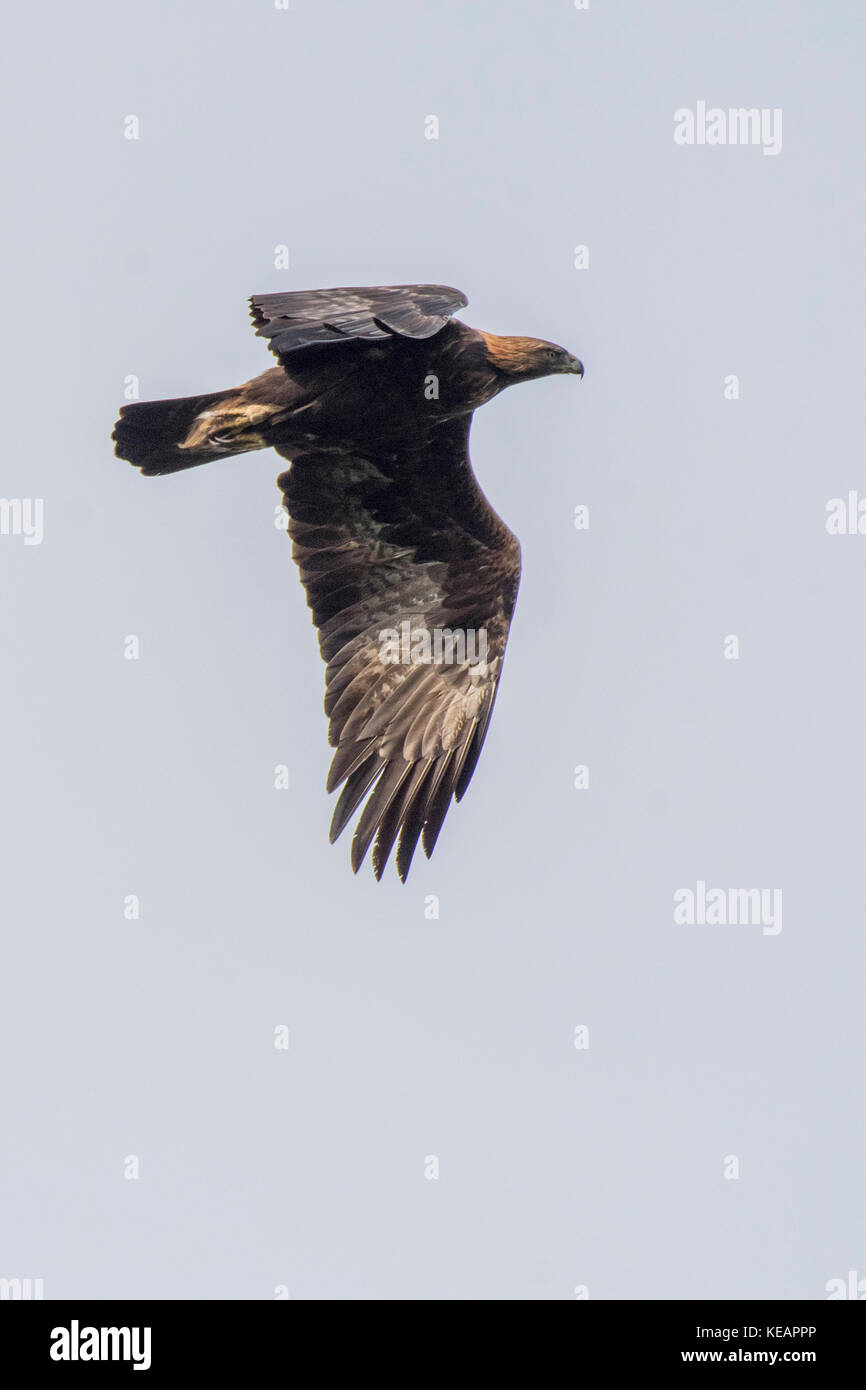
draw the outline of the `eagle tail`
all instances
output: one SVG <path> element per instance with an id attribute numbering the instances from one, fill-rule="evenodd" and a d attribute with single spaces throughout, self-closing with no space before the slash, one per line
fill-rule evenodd
<path id="1" fill-rule="evenodd" d="M 248 405 L 236 389 L 196 396 L 134 403 L 122 407 L 112 435 L 116 456 L 135 465 L 147 476 L 177 472 L 221 458 L 268 446 L 254 426 L 262 423 L 261 415 L 270 413 Z"/>

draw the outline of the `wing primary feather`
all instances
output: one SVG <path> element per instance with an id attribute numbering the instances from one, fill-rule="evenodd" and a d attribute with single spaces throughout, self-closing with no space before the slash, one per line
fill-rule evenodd
<path id="1" fill-rule="evenodd" d="M 467 790 L 483 747 L 496 696 L 497 685 L 494 685 L 486 702 L 486 706 L 477 723 L 455 776 L 455 800 L 459 802 Z"/>
<path id="2" fill-rule="evenodd" d="M 340 795 L 332 820 L 329 835 L 332 845 L 339 836 L 376 778 L 380 776 L 386 764 L 374 753 L 370 760 L 357 769 L 348 779 Z"/>
<path id="3" fill-rule="evenodd" d="M 427 772 L 426 764 L 419 763 L 412 765 L 412 773 L 405 781 L 395 796 L 380 822 L 372 857 L 374 876 L 380 880 L 408 809 L 411 805 L 414 797 Z"/>
<path id="4" fill-rule="evenodd" d="M 454 754 L 452 749 L 442 760 L 442 765 L 435 781 L 431 786 L 425 813 L 425 821 L 422 833 L 422 846 L 427 857 L 431 856 L 451 800 L 453 788 L 453 762 Z"/>
<path id="5" fill-rule="evenodd" d="M 359 742 L 347 741 L 339 745 L 332 761 L 326 783 L 326 791 L 333 792 L 348 777 L 352 775 L 367 759 L 375 749 L 375 740 L 364 740 Z"/>
<path id="6" fill-rule="evenodd" d="M 396 761 L 387 764 L 384 772 L 373 789 L 366 803 L 354 835 L 351 848 L 351 865 L 356 874 L 361 865 L 380 822 L 403 782 L 411 770 L 412 765 L 402 760 Z"/>
<path id="7" fill-rule="evenodd" d="M 430 760 L 425 766 L 424 779 L 417 789 L 403 819 L 401 829 L 396 861 L 398 874 L 402 882 L 406 881 L 417 844 L 423 828 L 429 792 L 429 784 L 435 776 L 436 760 Z"/>

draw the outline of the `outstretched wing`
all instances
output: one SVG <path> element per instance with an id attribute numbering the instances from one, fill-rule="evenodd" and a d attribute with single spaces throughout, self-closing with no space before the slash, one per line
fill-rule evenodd
<path id="1" fill-rule="evenodd" d="M 343 785 L 331 826 L 332 843 L 364 801 L 351 849 L 352 868 L 357 872 L 374 838 L 373 869 L 379 879 L 398 836 L 397 869 L 404 882 L 419 838 L 429 857 L 453 796 L 459 801 L 468 786 L 483 744 L 496 693 L 520 575 L 520 544 L 488 504 L 472 471 L 468 454 L 469 415 L 433 430 L 431 441 L 396 458 L 322 454 L 299 456 L 280 478 L 294 552 L 327 667 L 325 709 L 330 719 L 329 740 L 336 748 L 327 783 L 329 791 Z"/>
<path id="2" fill-rule="evenodd" d="M 355 339 L 380 339 L 395 335 L 418 339 L 430 338 L 443 327 L 451 315 L 469 302 L 460 291 L 447 286 L 425 285 L 406 285 L 387 287 L 349 287 L 254 296 L 250 300 L 251 317 L 257 334 L 269 340 L 269 347 L 279 358 L 300 348 Z"/>

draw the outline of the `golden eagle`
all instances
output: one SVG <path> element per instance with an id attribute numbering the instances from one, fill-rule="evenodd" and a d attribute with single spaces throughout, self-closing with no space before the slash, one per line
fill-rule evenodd
<path id="1" fill-rule="evenodd" d="M 474 772 L 492 711 L 520 577 L 520 545 L 482 494 L 469 460 L 468 440 L 473 411 L 513 384 L 559 373 L 583 375 L 582 363 L 563 347 L 531 337 L 502 337 L 474 330 L 451 316 L 468 302 L 460 291 L 436 284 L 304 291 L 257 296 L 250 299 L 252 322 L 280 363 L 237 388 L 194 397 L 125 405 L 113 433 L 117 454 L 149 476 L 171 473 L 234 454 L 271 447 L 292 463 L 279 477 L 293 550 L 327 667 L 325 708 L 335 753 L 326 784 L 330 792 L 343 784 L 330 829 L 332 842 L 365 800 L 351 847 L 351 866 L 357 872 L 375 836 L 372 864 L 378 880 L 398 836 L 397 869 L 404 882 L 419 838 L 430 856 L 452 797 L 460 801 Z"/>

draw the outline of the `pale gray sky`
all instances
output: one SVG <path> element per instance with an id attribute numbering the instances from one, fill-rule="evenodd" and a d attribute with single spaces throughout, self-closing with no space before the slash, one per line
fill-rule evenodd
<path id="1" fill-rule="evenodd" d="M 866 1269 L 862 1180 L 864 697 L 863 620 L 866 538 L 827 536 L 826 501 L 866 487 L 863 459 L 865 11 L 858 3 L 605 4 L 298 0 L 284 13 L 267 1 L 64 5 L 53 0 L 10 17 L 4 99 L 14 137 L 7 176 L 15 213 L 7 251 L 3 496 L 45 499 L 43 544 L 1 535 L 3 711 L 0 1277 L 43 1277 L 47 1297 L 269 1298 L 281 1284 L 297 1299 L 569 1299 L 580 1284 L 595 1298 L 823 1298 L 827 1280 Z M 350 873 L 347 841 L 330 848 L 322 662 L 285 536 L 273 526 L 279 458 L 263 453 L 154 480 L 113 459 L 109 435 L 128 374 L 150 399 L 227 387 L 271 365 L 247 323 L 246 296 L 296 287 L 416 281 L 453 283 L 469 295 L 468 324 L 561 341 L 585 360 L 586 381 L 551 379 L 509 392 L 478 414 L 471 442 L 481 484 L 522 542 L 525 572 L 495 717 L 470 793 L 449 815 L 432 862 L 417 857 L 408 885 Z M 782 110 L 782 149 L 675 145 L 674 111 L 698 104 Z M 783 928 L 675 924 L 673 894 L 698 884 L 782 890 Z M 590 506 L 590 530 L 573 529 L 575 505 Z M 290 790 L 272 789 L 278 763 L 290 766 Z M 140 660 L 123 659 L 127 635 L 141 638 Z M 573 788 L 575 765 L 590 767 L 589 790 Z M 140 897 L 140 920 L 123 918 L 128 894 Z"/>

